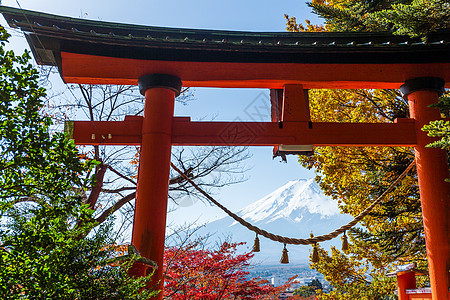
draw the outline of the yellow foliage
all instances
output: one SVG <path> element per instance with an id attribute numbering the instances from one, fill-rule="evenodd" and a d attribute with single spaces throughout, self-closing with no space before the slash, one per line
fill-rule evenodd
<path id="1" fill-rule="evenodd" d="M 365 263 L 353 256 L 347 256 L 335 248 L 331 246 L 331 256 L 323 249 L 319 247 L 320 257 L 320 261 L 311 266 L 324 275 L 325 279 L 334 287 L 333 291 L 326 293 L 321 291 L 318 295 L 318 299 L 348 300 L 353 299 L 362 299 L 366 300 L 379 299 L 384 295 L 393 293 L 396 288 L 396 283 L 395 278 L 387 278 L 378 270 L 372 268 L 369 264 Z"/>
<path id="2" fill-rule="evenodd" d="M 396 147 L 316 147 L 312 157 L 300 156 L 299 161 L 304 167 L 316 169 L 316 178 L 325 194 L 338 201 L 341 211 L 356 216 L 369 205 L 389 186 L 414 158 L 413 149 Z M 319 248 L 320 260 L 311 266 L 324 275 L 326 280 L 336 288 L 333 292 L 320 294 L 318 299 L 375 299 L 385 295 L 392 294 L 395 289 L 395 281 L 384 276 L 396 264 L 402 264 L 395 257 L 387 253 L 385 244 L 378 242 L 370 242 L 365 239 L 357 238 L 350 232 L 349 256 L 333 247 L 330 255 L 323 249 Z M 311 117 L 313 121 L 330 122 L 393 122 L 396 117 L 408 117 L 407 105 L 396 91 L 386 90 L 310 90 L 309 94 Z M 360 223 L 371 236 L 378 236 L 388 232 L 405 232 L 399 236 L 404 240 L 420 244 L 420 236 L 415 236 L 420 229 L 421 219 L 418 196 L 416 175 L 411 171 L 371 214 L 367 215 Z M 422 252 L 415 250 L 400 255 L 400 259 L 407 261 L 422 261 L 424 257 Z"/>
<path id="3" fill-rule="evenodd" d="M 308 168 L 315 168 L 318 172 L 317 179 L 325 193 L 340 201 L 343 212 L 356 215 L 368 206 L 374 199 L 369 196 L 376 189 L 385 188 L 396 178 L 397 174 L 383 172 L 394 163 L 398 163 L 399 155 L 404 156 L 404 160 L 409 161 L 413 158 L 413 150 L 409 148 L 377 147 L 316 147 L 314 157 L 306 157 L 302 156 L 298 159 L 302 165 Z M 357 90 L 313 90 L 309 92 L 311 117 L 313 121 L 328 122 L 390 122 L 394 121 L 385 112 L 391 110 L 394 102 L 401 101 L 397 94 L 391 91 L 375 90 L 371 91 Z M 410 176 L 405 178 L 393 193 L 398 194 L 402 192 L 406 194 L 410 193 L 410 186 L 415 183 L 415 179 Z"/>
<path id="4" fill-rule="evenodd" d="M 319 32 L 326 31 L 326 26 L 322 25 L 317 25 L 311 24 L 310 20 L 305 20 L 306 26 L 302 24 L 298 24 L 295 17 L 289 17 L 289 15 L 285 14 L 284 16 L 287 22 L 286 23 L 286 30 L 290 32 Z"/>

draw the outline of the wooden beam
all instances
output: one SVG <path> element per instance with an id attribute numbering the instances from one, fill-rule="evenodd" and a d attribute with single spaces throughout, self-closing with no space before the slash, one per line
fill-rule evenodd
<path id="1" fill-rule="evenodd" d="M 227 146 L 273 146 L 281 144 L 286 145 L 344 146 L 414 146 L 416 143 L 414 119 L 400 119 L 395 123 L 340 123 L 318 122 L 313 123 L 304 121 L 300 122 L 284 122 L 282 129 L 277 122 L 192 122 L 186 117 L 175 117 L 173 121 L 172 140 L 173 145 L 191 146 L 196 145 L 204 146 L 208 145 Z M 141 145 L 142 117 L 127 117 L 124 121 L 106 122 L 74 121 L 73 137 L 76 144 L 117 145 Z"/>
<path id="2" fill-rule="evenodd" d="M 446 81 L 446 86 L 450 88 L 450 63 L 423 63 L 413 64 L 403 63 L 381 64 L 331 64 L 275 63 L 249 63 L 215 62 L 163 61 L 108 57 L 62 52 L 62 76 L 66 83 L 135 85 L 139 77 L 146 74 L 170 74 L 181 78 L 185 87 L 251 88 L 262 88 L 283 89 L 286 84 L 302 84 L 304 89 L 319 89 L 323 88 L 338 89 L 397 89 L 404 83 L 406 79 L 418 77 L 440 77 Z"/>
<path id="3" fill-rule="evenodd" d="M 282 121 L 305 121 L 309 122 L 311 120 L 310 115 L 309 102 L 308 95 L 308 91 L 303 89 L 303 85 L 296 85 L 288 84 L 284 86 L 283 97 L 282 117 Z"/>

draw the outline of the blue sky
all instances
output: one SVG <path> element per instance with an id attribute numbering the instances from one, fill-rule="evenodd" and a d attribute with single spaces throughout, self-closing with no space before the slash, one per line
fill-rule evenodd
<path id="1" fill-rule="evenodd" d="M 256 31 L 285 31 L 284 13 L 294 16 L 300 21 L 308 19 L 315 23 L 321 23 L 306 5 L 304 1 L 296 0 L 273 1 L 269 0 L 249 1 L 238 0 L 218 1 L 195 0 L 185 1 L 178 0 L 154 1 L 130 0 L 126 1 L 86 0 L 69 1 L 57 0 L 18 0 L 22 8 L 73 17 L 80 17 L 97 20 L 139 24 L 145 25 L 207 29 Z M 289 157 L 287 165 L 272 159 L 272 147 L 251 147 L 250 152 L 254 156 L 245 163 L 251 169 L 245 174 L 249 179 L 243 183 L 224 188 L 215 196 L 232 210 L 237 210 L 255 201 L 273 191 L 290 180 L 314 177 L 314 173 L 300 167 L 296 161 L 296 157 Z M 236 119 L 249 120 L 246 110 L 262 99 L 268 99 L 268 90 L 214 89 L 204 89 L 196 88 L 194 94 L 196 99 L 187 106 L 177 105 L 175 115 L 190 116 L 194 119 L 200 118 L 232 121 Z M 224 215 L 216 208 L 198 202 L 188 207 L 182 207 L 177 211 L 169 214 L 168 221 L 177 223 L 199 219 L 201 222 Z M 15 48 L 20 52 L 26 44 L 23 39 L 14 41 Z M 2 5 L 18 7 L 16 0 L 3 0 Z M 6 23 L 2 19 L 1 24 Z"/>
<path id="2" fill-rule="evenodd" d="M 270 31 L 284 31 L 285 23 L 283 17 L 284 13 L 295 16 L 300 20 L 307 18 L 317 22 L 317 17 L 311 14 L 304 1 L 300 0 L 286 0 L 280 1 L 262 0 L 256 1 L 234 0 L 221 1 L 201 0 L 192 0 L 188 1 L 176 0 L 157 1 L 153 0 L 129 0 L 125 1 L 103 0 L 79 0 L 75 1 L 53 0 L 18 0 L 22 8 L 75 17 L 83 16 L 90 19 L 97 19 L 101 20 L 159 26 L 233 30 Z M 18 7 L 16 0 L 2 0 L 3 5 Z"/>

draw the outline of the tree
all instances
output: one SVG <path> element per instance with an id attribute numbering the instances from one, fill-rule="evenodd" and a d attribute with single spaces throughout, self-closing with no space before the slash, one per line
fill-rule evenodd
<path id="1" fill-rule="evenodd" d="M 66 197 L 63 204 L 53 202 L 51 206 L 43 206 L 29 209 L 26 213 L 8 210 L 10 224 L 2 229 L 0 269 L 0 295 L 2 299 L 16 299 L 24 296 L 28 299 L 56 298 L 71 299 L 145 299 L 157 293 L 151 290 L 143 290 L 150 278 L 130 278 L 127 271 L 138 257 L 133 257 L 128 261 L 117 267 L 113 267 L 108 264 L 111 259 L 117 255 L 115 249 L 109 246 L 113 243 L 111 235 L 112 226 L 103 225 L 88 237 L 82 237 L 97 224 L 90 222 L 86 222 L 81 226 L 76 226 L 66 221 L 77 218 L 92 218 L 92 212 L 85 207 L 79 205 L 79 199 L 70 202 Z"/>
<path id="2" fill-rule="evenodd" d="M 429 125 L 425 125 L 423 129 L 424 131 L 428 131 L 428 135 L 432 137 L 441 137 L 441 139 L 426 146 L 433 147 L 440 147 L 438 148 L 449 150 L 450 148 L 450 126 L 449 121 L 439 120 L 436 121 L 431 121 Z"/>
<path id="3" fill-rule="evenodd" d="M 354 1 L 350 0 L 342 1 L 332 1 L 316 0 L 309 3 L 315 12 L 326 19 L 326 29 L 332 31 L 391 31 L 395 34 L 406 35 L 413 37 L 421 37 L 425 43 L 427 40 L 427 35 L 437 30 L 445 28 L 450 28 L 450 2 L 442 0 L 408 0 L 392 1 L 388 0 L 382 1 Z M 443 149 L 448 149 L 450 134 L 450 124 L 440 121 L 433 121 L 423 129 L 429 132 L 429 136 L 436 137 L 442 137 L 440 141 L 430 145 L 430 147 L 439 147 Z M 440 109 L 444 116 L 449 117 L 450 101 L 448 96 L 444 96 L 439 99 L 439 104 L 435 106 Z M 288 22 L 288 30 L 298 29 L 298 26 L 304 29 L 301 25 L 296 25 L 295 18 Z M 307 21 L 308 26 L 307 30 L 311 30 L 311 24 Z"/>
<path id="4" fill-rule="evenodd" d="M 320 289 L 320 291 L 323 287 L 321 281 L 316 278 L 315 278 L 307 285 L 315 289 Z"/>
<path id="5" fill-rule="evenodd" d="M 322 286 L 321 282 L 316 278 L 314 278 L 309 284 L 302 286 L 298 288 L 294 291 L 294 296 L 298 296 L 298 298 L 303 299 L 306 297 L 308 299 L 314 299 L 318 292 L 320 293 L 323 287 Z"/>
<path id="6" fill-rule="evenodd" d="M 33 256 L 42 260 L 32 260 L 33 266 L 47 266 L 40 269 L 32 269 L 30 265 L 21 264 L 36 274 L 33 278 L 44 277 L 48 274 L 59 274 L 43 287 L 32 280 L 29 285 L 16 291 L 30 293 L 29 287 L 37 284 L 43 296 L 63 279 L 69 281 L 57 293 L 71 295 L 67 289 L 78 290 L 84 284 L 90 281 L 97 282 L 82 294 L 73 292 L 74 298 L 95 298 L 94 292 L 106 287 L 104 298 L 144 298 L 153 291 L 141 291 L 148 278 L 132 279 L 127 276 L 127 270 L 138 257 L 133 257 L 119 268 L 113 268 L 106 264 L 118 252 L 111 245 L 122 242 L 128 236 L 121 234 L 114 235 L 108 230 L 113 227 L 110 216 L 120 210 L 116 216 L 122 218 L 119 230 L 122 234 L 132 222 L 133 202 L 135 195 L 139 149 L 135 147 L 81 147 L 82 153 L 78 153 L 74 145 L 60 133 L 49 135 L 48 130 L 56 130 L 49 117 L 57 121 L 64 121 L 79 108 L 93 121 L 112 121 L 121 119 L 125 115 L 138 115 L 142 113 L 144 99 L 139 94 L 136 87 L 126 86 L 99 86 L 85 85 L 67 86 L 66 98 L 62 95 L 53 95 L 45 102 L 45 90 L 38 88 L 38 73 L 29 65 L 33 79 L 25 85 L 35 87 L 37 91 L 32 105 L 29 98 L 18 97 L 20 113 L 35 110 L 34 119 L 25 124 L 19 115 L 17 119 L 9 117 L 16 115 L 14 99 L 5 105 L 5 121 L 3 134 L 7 135 L 11 145 L 6 145 L 4 156 L 11 159 L 1 162 L 5 164 L 3 180 L 18 194 L 4 193 L 7 217 L 13 226 L 4 226 L 2 234 L 5 247 L 4 265 L 20 265 L 20 261 L 12 259 L 12 255 L 23 257 Z M 182 170 L 206 189 L 212 189 L 243 180 L 241 161 L 248 157 L 246 148 L 214 147 L 203 147 L 197 150 L 186 148 L 177 148 L 173 153 L 173 161 Z M 176 203 L 182 195 L 198 196 L 193 188 L 176 174 L 170 180 L 170 198 Z M 23 131 L 26 125 L 34 126 L 30 131 L 39 131 L 42 135 L 28 134 Z M 56 219 L 56 224 L 38 221 L 45 216 Z M 59 271 L 60 264 L 65 262 L 69 275 Z M 36 236 L 31 243 L 17 237 Z M 184 103 L 188 97 L 186 92 L 176 100 Z M 42 251 L 49 251 L 55 255 L 39 257 Z M 52 76 L 48 68 L 44 73 L 44 81 Z M 17 277 L 17 281 L 11 283 L 14 287 L 24 278 Z M 73 261 L 79 261 L 81 265 L 69 265 Z M 18 163 L 18 156 L 27 161 Z M 47 232 L 45 240 L 39 233 Z M 29 59 L 28 53 L 22 62 Z M 16 139 L 21 145 L 13 144 Z M 116 288 L 116 295 L 110 292 Z M 61 253 L 67 254 L 63 260 Z M 112 284 L 104 282 L 107 278 Z M 55 195 L 49 196 L 53 191 Z"/>
<path id="7" fill-rule="evenodd" d="M 115 249 L 110 246 L 113 239 L 111 224 L 106 223 L 94 230 L 96 223 L 93 217 L 93 211 L 83 202 L 82 193 L 94 182 L 88 171 L 98 163 L 91 160 L 80 160 L 79 154 L 74 144 L 61 133 L 50 134 L 51 119 L 40 114 L 46 91 L 38 85 L 38 73 L 29 62 L 30 56 L 28 52 L 16 57 L 13 51 L 5 51 L 5 44 L 9 35 L 2 26 L 0 32 L 0 77 L 0 168 L 0 248 L 0 298 L 5 299 L 25 298 L 30 299 L 146 299 L 155 292 L 141 289 L 150 281 L 148 277 L 136 279 L 128 276 L 128 269 L 138 257 L 133 257 L 127 262 L 116 268 L 111 267 L 108 263 L 116 254 Z"/>
<path id="8" fill-rule="evenodd" d="M 426 125 L 421 129 L 428 132 L 428 136 L 433 137 L 438 137 L 442 139 L 429 144 L 427 147 L 434 147 L 444 149 L 449 153 L 450 151 L 450 122 L 442 120 L 435 120 L 437 121 L 432 121 L 427 125 Z M 446 117 L 450 117 L 450 96 L 445 95 L 440 98 L 438 103 L 434 106 L 440 109 L 442 115 Z M 447 178 L 446 181 L 450 181 L 450 178 Z"/>
<path id="9" fill-rule="evenodd" d="M 374 299 L 391 296 L 395 288 L 394 282 L 385 275 L 393 265 L 411 261 L 417 262 L 421 267 L 426 267 L 424 234 L 421 219 L 420 202 L 416 174 L 409 174 L 400 184 L 373 212 L 363 219 L 361 226 L 350 230 L 351 245 L 347 255 L 334 248 L 330 254 L 319 248 L 320 261 L 311 266 L 326 276 L 324 278 L 334 286 L 334 290 L 327 294 L 322 293 L 318 298 L 325 299 L 353 299 L 357 297 L 365 299 Z M 384 148 L 366 147 L 360 148 L 318 147 L 312 157 L 298 157 L 303 166 L 316 169 L 318 182 L 325 193 L 338 201 L 342 212 L 357 215 L 384 191 L 389 185 L 414 159 L 413 150 L 408 148 Z M 449 10 L 440 11 L 441 7 L 449 5 L 443 1 L 322 1 L 318 0 L 309 3 L 315 12 L 325 19 L 325 25 L 315 26 L 307 22 L 306 26 L 297 24 L 295 18 L 287 16 L 287 29 L 291 31 L 370 31 L 391 30 L 395 33 L 421 37 L 426 42 L 427 34 L 439 27 L 449 28 Z M 407 104 L 396 90 L 310 90 L 310 100 L 312 119 L 316 121 L 357 122 L 393 122 L 395 118 L 410 116 Z M 424 23 L 422 19 L 425 14 L 428 18 Z M 436 134 L 442 134 L 442 129 Z"/>
<path id="10" fill-rule="evenodd" d="M 180 246 L 167 248 L 165 252 L 165 273 L 166 281 L 164 289 L 164 299 L 215 299 L 272 299 L 287 288 L 291 283 L 290 282 L 280 287 L 272 287 L 266 280 L 262 280 L 258 278 L 248 278 L 249 271 L 245 270 L 249 267 L 249 260 L 253 257 L 253 253 L 236 254 L 237 247 L 244 243 L 231 243 L 225 242 L 221 244 L 217 250 L 209 250 L 204 248 L 204 244 L 201 239 L 194 241 L 190 241 Z"/>
<path id="11" fill-rule="evenodd" d="M 326 19 L 326 29 L 330 31 L 391 31 L 395 34 L 406 34 L 412 37 L 421 36 L 425 41 L 427 34 L 441 28 L 450 28 L 449 11 L 450 5 L 448 1 L 440 0 L 386 0 L 382 1 L 328 0 L 314 0 L 308 3 L 315 13 Z"/>
<path id="12" fill-rule="evenodd" d="M 357 215 L 384 191 L 390 184 L 414 159 L 413 150 L 408 148 L 348 147 L 321 147 L 315 149 L 314 157 L 308 158 L 299 157 L 303 166 L 310 168 L 314 167 L 317 171 L 317 179 L 325 193 L 338 201 L 343 212 Z M 412 174 L 407 176 L 400 184 L 396 190 L 388 195 L 389 201 L 384 202 L 362 221 L 362 225 L 370 231 L 371 235 L 364 237 L 382 244 L 387 256 L 393 258 L 413 256 L 424 257 L 425 251 L 421 221 L 419 196 L 416 175 Z M 311 117 L 315 120 L 342 122 L 391 122 L 397 117 L 406 117 L 407 107 L 405 102 L 396 91 L 381 90 L 375 91 L 347 90 L 322 90 L 310 92 Z M 364 232 L 359 229 L 351 232 L 363 236 Z"/>
<path id="13" fill-rule="evenodd" d="M 397 287 L 395 278 L 385 276 L 388 267 L 379 263 L 376 267 L 372 267 L 364 255 L 347 255 L 334 247 L 331 247 L 331 253 L 326 253 L 328 252 L 319 246 L 319 250 L 320 261 L 312 264 L 312 267 L 322 274 L 329 283 L 333 286 L 333 290 L 327 293 L 321 291 L 317 294 L 319 299 L 368 299 L 381 299 L 393 297 L 393 292 Z"/>
<path id="14" fill-rule="evenodd" d="M 119 212 L 116 216 L 120 218 L 121 228 L 124 233 L 129 227 L 133 219 L 137 174 L 139 159 L 139 147 L 129 146 L 124 147 L 102 146 L 97 145 L 92 147 L 82 147 L 83 153 L 89 158 L 101 162 L 94 171 L 96 183 L 84 196 L 90 208 L 96 210 L 96 220 L 101 224 L 109 215 Z M 144 98 L 140 95 L 136 86 L 67 85 L 65 93 L 58 93 L 52 96 L 46 108 L 47 113 L 59 122 L 63 122 L 71 118 L 79 119 L 80 114 L 91 121 L 117 121 L 123 119 L 127 115 L 141 115 L 143 111 Z M 181 170 L 205 189 L 211 192 L 218 188 L 245 180 L 242 174 L 245 169 L 242 163 L 249 156 L 246 147 L 172 147 L 172 162 Z M 185 197 L 192 197 L 196 199 L 202 199 L 202 195 L 177 174 L 171 171 L 169 189 L 169 197 L 171 205 L 171 209 L 175 209 L 179 202 Z M 189 90 L 184 90 L 176 100 L 180 105 L 185 105 L 193 98 Z M 129 238 L 124 234 L 124 239 Z"/>

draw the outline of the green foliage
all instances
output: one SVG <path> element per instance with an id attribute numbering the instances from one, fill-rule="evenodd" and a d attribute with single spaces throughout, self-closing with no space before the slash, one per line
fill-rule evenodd
<path id="1" fill-rule="evenodd" d="M 381 26 L 381 27 L 392 31 L 396 34 L 403 35 L 408 35 L 412 37 L 422 37 L 426 42 L 426 36 L 431 32 L 435 31 L 440 28 L 450 28 L 450 4 L 448 1 L 440 0 L 415 0 L 408 4 L 399 3 L 397 4 L 392 4 L 391 8 L 369 14 L 365 22 L 369 27 L 374 26 Z"/>
<path id="2" fill-rule="evenodd" d="M 308 3 L 315 13 L 326 19 L 327 29 L 331 31 L 391 31 L 395 34 L 406 35 L 413 37 L 422 37 L 426 42 L 426 36 L 431 32 L 435 31 L 440 28 L 450 28 L 450 2 L 442 0 L 401 0 L 367 1 L 344 0 L 336 1 L 316 1 Z"/>
<path id="3" fill-rule="evenodd" d="M 366 2 L 358 1 L 354 1 L 353 5 L 348 5 L 346 1 L 313 1 L 307 3 L 313 10 L 313 12 L 319 15 L 327 21 L 327 30 L 338 31 L 357 31 L 366 30 L 365 24 L 361 20 L 361 15 L 367 6 Z"/>
<path id="4" fill-rule="evenodd" d="M 302 286 L 296 289 L 293 293 L 294 296 L 304 297 L 308 297 L 316 295 L 315 289 L 310 286 L 306 285 L 308 286 Z"/>
<path id="5" fill-rule="evenodd" d="M 113 243 L 110 232 L 112 223 L 102 225 L 87 237 L 83 237 L 86 232 L 92 229 L 95 224 L 86 221 L 82 226 L 77 226 L 67 220 L 82 219 L 91 216 L 91 212 L 84 206 L 77 205 L 68 201 L 60 203 L 52 203 L 52 206 L 37 206 L 24 212 L 17 209 L 9 215 L 8 225 L 3 228 L 2 237 L 2 248 L 0 264 L 0 298 L 5 299 L 16 299 L 23 296 L 27 299 L 146 299 L 155 292 L 140 290 L 147 285 L 149 278 L 143 278 L 135 279 L 128 276 L 128 270 L 135 258 L 118 267 L 110 267 L 107 262 L 116 254 L 113 247 L 107 247 Z"/>
<path id="6" fill-rule="evenodd" d="M 37 81 L 39 74 L 29 61 L 30 56 L 27 51 L 21 56 L 16 56 L 13 51 L 4 51 L 5 40 L 9 36 L 1 27 L 3 41 L 0 50 L 0 142 L 0 184 L 2 188 L 0 192 L 0 197 L 3 209 L 6 204 L 11 204 L 23 201 L 30 197 L 40 201 L 49 200 L 69 195 L 74 195 L 73 185 L 82 187 L 87 184 L 79 177 L 93 162 L 82 162 L 78 159 L 77 151 L 72 142 L 66 139 L 59 133 L 51 135 L 49 131 L 51 123 L 50 118 L 40 115 L 40 108 L 44 105 L 45 90 L 39 87 Z"/>
<path id="7" fill-rule="evenodd" d="M 295 290 L 293 294 L 296 296 L 304 297 L 308 297 L 317 295 L 317 292 L 321 293 L 322 287 L 323 289 L 321 282 L 316 278 L 314 278 L 308 285 L 299 287 L 299 288 Z"/>
<path id="8" fill-rule="evenodd" d="M 446 117 L 450 117 L 450 95 L 447 91 L 447 93 L 440 97 L 438 103 L 437 103 L 430 105 L 430 107 L 434 107 L 440 110 L 441 114 Z"/>
<path id="9" fill-rule="evenodd" d="M 429 125 L 425 125 L 422 130 L 426 131 L 428 132 L 428 136 L 433 137 L 441 137 L 441 139 L 430 144 L 426 146 L 429 147 L 438 147 L 442 149 L 450 150 L 450 122 L 448 121 L 441 120 L 435 120 L 437 121 L 432 121 Z"/>
<path id="10" fill-rule="evenodd" d="M 98 228 L 93 221 L 93 212 L 83 202 L 84 192 L 91 182 L 91 178 L 86 175 L 97 162 L 80 160 L 74 144 L 59 133 L 50 134 L 51 119 L 41 115 L 40 110 L 44 103 L 45 91 L 38 86 L 38 73 L 29 62 L 30 57 L 27 52 L 20 56 L 4 49 L 8 36 L 7 32 L 1 26 L 0 31 L 0 77 L 0 184 L 2 188 L 0 192 L 0 299 L 146 299 L 154 292 L 141 289 L 147 285 L 149 277 L 135 279 L 128 276 L 128 270 L 136 257 L 118 267 L 111 267 L 106 263 L 117 254 L 112 246 L 112 223 L 106 223 Z"/>
<path id="11" fill-rule="evenodd" d="M 423 127 L 422 130 L 428 132 L 428 136 L 433 137 L 438 137 L 442 139 L 433 142 L 427 145 L 427 147 L 441 148 L 442 149 L 447 150 L 448 157 L 450 158 L 449 151 L 450 153 L 450 122 L 443 120 L 432 121 Z M 448 117 L 450 116 L 450 97 L 447 93 L 439 98 L 439 102 L 430 106 L 438 108 L 443 116 Z M 445 181 L 450 182 L 450 178 L 446 178 Z"/>
<path id="12" fill-rule="evenodd" d="M 433 137 L 440 137 L 441 139 L 427 145 L 427 147 L 434 147 L 444 149 L 448 151 L 450 150 L 450 122 L 442 120 L 437 120 L 429 123 L 429 125 L 426 125 L 421 129 L 428 132 L 428 136 Z M 445 117 L 450 117 L 450 96 L 446 95 L 440 97 L 439 102 L 431 106 L 437 108 L 438 108 Z"/>
<path id="13" fill-rule="evenodd" d="M 307 285 L 310 286 L 316 289 L 320 289 L 320 291 L 323 287 L 320 281 L 316 278 L 315 278 L 311 281 L 312 282 Z"/>

